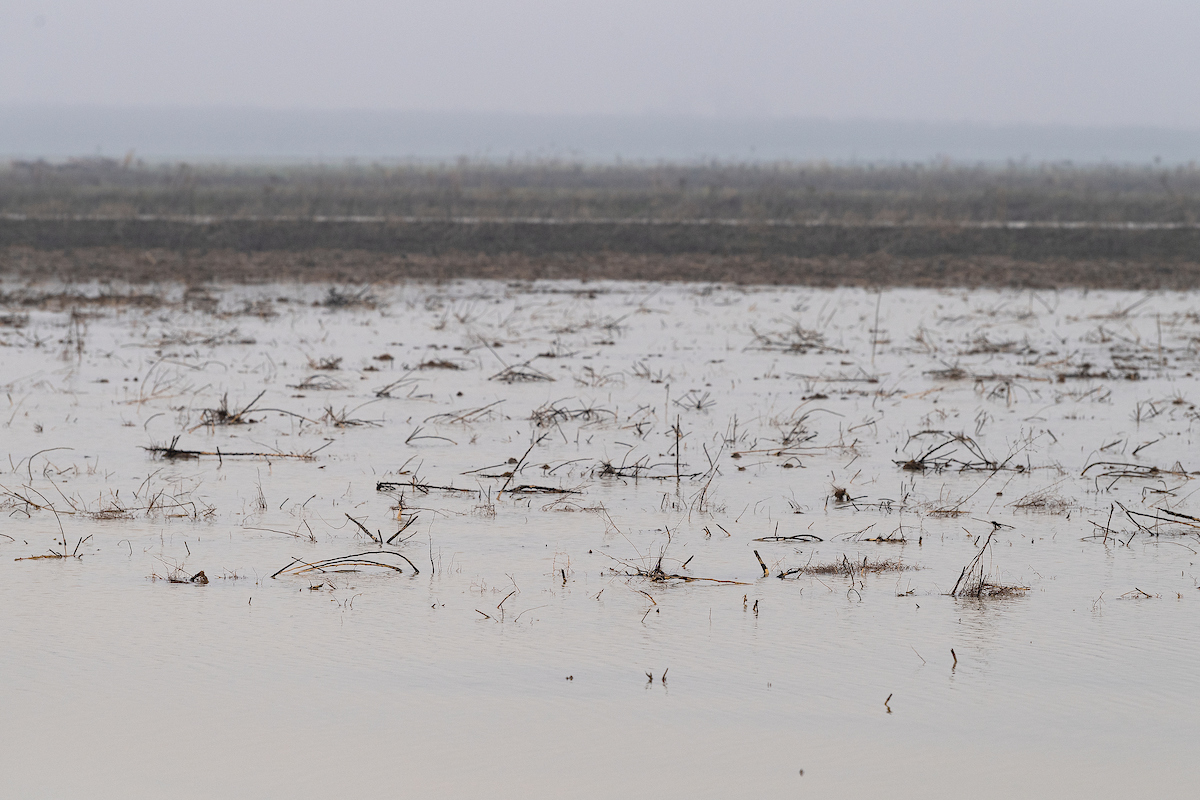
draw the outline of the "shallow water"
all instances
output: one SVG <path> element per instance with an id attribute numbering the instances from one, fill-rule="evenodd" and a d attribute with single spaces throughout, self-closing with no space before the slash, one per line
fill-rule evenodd
<path id="1" fill-rule="evenodd" d="M 155 289 L 157 307 L 129 287 L 6 286 L 0 317 L 0 366 L 7 404 L 1 423 L 0 672 L 2 794 L 15 797 L 183 795 L 607 797 L 617 794 L 728 798 L 766 791 L 817 797 L 948 795 L 1184 796 L 1200 775 L 1191 728 L 1200 704 L 1195 478 L 1193 384 L 1200 330 L 1194 295 L 749 289 L 680 285 L 471 283 L 364 290 L 312 285 Z M 293 573 L 316 561 L 383 548 L 408 557 L 372 556 L 403 568 Z M 983 573 L 1000 597 L 949 597 L 962 570 L 984 547 Z M 265 391 L 240 424 L 205 424 L 206 409 L 241 409 Z M 167 459 L 143 448 L 171 444 L 220 455 Z M 374 543 L 346 515 L 387 539 L 408 522 L 396 549 Z M 545 379 L 503 382 L 506 368 Z M 715 580 L 648 579 L 658 564 L 666 574 Z M 204 570 L 209 584 L 170 583 Z M 902 468 L 944 442 L 917 470 Z M 822 541 L 755 541 L 807 534 Z"/>

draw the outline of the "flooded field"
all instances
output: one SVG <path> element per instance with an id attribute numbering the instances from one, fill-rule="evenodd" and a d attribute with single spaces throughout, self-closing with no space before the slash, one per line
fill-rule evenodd
<path id="1" fill-rule="evenodd" d="M 1200 501 L 1196 450 L 1200 323 L 1195 293 L 739 288 L 692 284 L 489 282 L 367 287 L 310 283 L 246 286 L 24 284 L 0 284 L 0 599 L 0 770 L 3 796 L 594 797 L 837 797 L 1190 796 L 1200 773 L 1192 737 L 1200 704 Z"/>

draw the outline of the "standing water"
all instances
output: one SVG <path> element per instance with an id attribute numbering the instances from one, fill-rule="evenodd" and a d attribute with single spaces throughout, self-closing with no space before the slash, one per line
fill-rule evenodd
<path id="1" fill-rule="evenodd" d="M 6 405 L 0 424 L 0 599 L 0 794 L 10 797 L 398 797 L 837 797 L 1188 796 L 1200 774 L 1192 733 L 1200 705 L 1199 482 L 1195 442 L 1200 323 L 1194 294 L 741 288 L 679 284 L 467 282 L 363 289 L 319 284 L 215 287 L 4 285 L 0 310 L 0 374 Z"/>

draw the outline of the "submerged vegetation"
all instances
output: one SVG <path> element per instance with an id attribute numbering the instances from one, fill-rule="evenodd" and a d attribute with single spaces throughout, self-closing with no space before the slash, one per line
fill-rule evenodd
<path id="1" fill-rule="evenodd" d="M 1042 578 L 1029 558 L 1009 555 L 1061 535 L 1110 552 L 1165 542 L 1190 555 L 1200 546 L 1200 510 L 1191 508 L 1191 436 L 1200 419 L 1183 380 L 1200 372 L 1200 322 L 1187 297 L 1033 293 L 952 294 L 779 291 L 627 284 L 466 284 L 422 287 L 165 287 L 150 306 L 125 286 L 8 285 L 0 305 L 0 355 L 11 378 L 6 442 L 22 442 L 0 482 L 0 508 L 11 520 L 0 544 L 19 560 L 80 562 L 114 544 L 95 531 L 150 524 L 167 528 L 221 524 L 304 551 L 281 550 L 256 572 L 282 583 L 352 573 L 377 582 L 417 574 L 444 581 L 472 551 L 456 544 L 449 566 L 434 539 L 456 540 L 462 528 L 495 532 L 487 559 L 522 563 L 531 529 L 567 537 L 541 567 L 558 593 L 599 577 L 644 599 L 639 618 L 661 611 L 663 592 L 749 586 L 780 599 L 844 584 L 852 602 L 865 602 L 888 577 L 909 582 L 888 595 L 988 600 L 1027 595 Z M 163 581 L 204 585 L 209 580 L 188 540 L 171 549 L 161 530 L 154 557 L 171 567 Z M 504 624 L 538 618 L 503 605 L 478 618 Z M 53 377 L 34 368 L 50 353 L 61 368 Z"/>
<path id="2" fill-rule="evenodd" d="M 1114 775 L 1148 787 L 1190 759 L 1185 736 L 1128 736 L 1130 731 L 1187 730 L 1200 648 L 1193 633 L 1200 598 L 1200 314 L 1195 293 L 961 288 L 880 290 L 904 277 L 902 259 L 878 252 L 857 263 L 868 290 L 746 287 L 754 263 L 789 263 L 810 282 L 847 281 L 846 261 L 680 255 L 674 273 L 691 277 L 726 257 L 730 283 L 653 283 L 666 255 L 538 256 L 548 271 L 569 262 L 583 281 L 519 280 L 530 261 L 478 254 L 386 253 L 365 281 L 360 252 L 99 247 L 0 250 L 0 579 L 11 760 L 27 752 L 69 753 L 78 773 L 108 771 L 144 752 L 146 786 L 204 790 L 208 776 L 269 795 L 281 775 L 301 775 L 313 793 L 346 793 L 346 762 L 353 780 L 378 774 L 377 795 L 422 784 L 410 764 L 449 751 L 489 790 L 497 774 L 546 774 L 553 794 L 565 784 L 634 795 L 655 780 L 623 772 L 619 764 L 681 764 L 715 793 L 715 769 L 749 765 L 784 789 L 846 790 L 870 745 L 904 730 L 937 731 L 955 750 L 945 781 L 961 789 L 974 775 L 1013 774 L 1024 785 L 1076 786 L 1083 769 L 1109 789 Z M 100 180 L 63 200 L 60 173 L 22 166 L 29 212 L 113 214 L 116 231 L 144 188 L 146 201 L 194 213 L 221 208 L 377 213 L 348 196 L 342 206 L 300 202 L 317 172 L 279 181 L 278 197 L 251 180 L 210 186 L 185 169 Z M 1161 175 L 1117 170 L 1071 185 L 1072 171 L 1013 170 L 1013 186 L 1063 179 L 1060 209 L 1148 202 Z M 526 214 L 631 213 L 586 169 L 569 192 L 551 169 L 542 186 L 495 193 Z M 662 192 L 699 204 L 686 213 L 806 213 L 796 175 L 782 177 L 779 206 L 725 205 L 729 192 L 695 187 L 721 170 L 661 170 Z M 846 219 L 877 202 L 903 208 L 903 171 L 813 171 L 846 201 Z M 877 746 L 882 791 L 924 779 L 928 759 Z M 1098 260 L 1092 273 L 1128 286 L 1129 276 L 1181 275 L 1157 255 L 1137 264 Z M 431 169 L 442 212 L 487 200 L 467 179 L 458 191 Z M 932 258 L 930 285 L 960 287 L 969 262 Z M 964 203 L 969 173 L 912 172 Z M 250 757 L 206 770 L 214 741 L 238 743 Z M 1121 742 L 1125 760 L 1093 774 L 1096 742 Z M 1030 262 L 1024 274 L 1071 282 L 1070 263 Z M 1010 262 L 987 261 L 994 282 L 1021 282 Z M 952 215 L 927 194 L 907 212 Z M 464 263 L 501 281 L 453 280 Z M 156 763 L 197 775 L 190 783 L 154 772 Z M 445 793 L 446 766 L 419 764 Z M 48 772 L 33 774 L 26 794 L 46 794 Z M 312 753 L 329 752 L 331 769 L 313 768 Z M 1178 180 L 1186 214 L 1191 172 Z"/>

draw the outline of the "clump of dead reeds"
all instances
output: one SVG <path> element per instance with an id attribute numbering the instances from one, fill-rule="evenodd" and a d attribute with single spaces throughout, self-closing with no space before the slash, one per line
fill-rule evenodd
<path id="1" fill-rule="evenodd" d="M 670 382 L 673 378 L 671 374 L 661 369 L 654 371 L 642 361 L 634 363 L 631 373 L 635 377 L 646 380 L 654 384 L 661 384 Z"/>
<path id="2" fill-rule="evenodd" d="M 853 582 L 857 581 L 862 575 L 917 570 L 918 566 L 904 563 L 901 559 L 872 559 L 865 555 L 861 561 L 849 559 L 846 554 L 839 560 L 809 564 L 782 570 L 776 576 L 783 579 L 801 575 L 840 576 L 848 578 Z"/>
<path id="3" fill-rule="evenodd" d="M 1062 514 L 1075 507 L 1077 503 L 1057 492 L 1053 486 L 1028 493 L 1010 505 L 1014 508 L 1029 512 L 1052 514 Z"/>
<path id="4" fill-rule="evenodd" d="M 1027 340 L 1022 343 L 1014 340 L 1006 341 L 991 341 L 985 333 L 981 333 L 972 338 L 970 348 L 961 354 L 965 355 L 1008 354 L 1028 355 L 1035 352 Z"/>
<path id="5" fill-rule="evenodd" d="M 629 478 L 642 478 L 650 467 L 646 456 L 631 464 L 615 464 L 607 459 L 600 461 L 596 473 L 600 477 Z"/>
<path id="6" fill-rule="evenodd" d="M 218 448 L 213 451 L 205 451 L 179 448 L 178 445 L 181 435 L 175 435 L 168 445 L 151 445 L 142 449 L 154 455 L 168 460 L 183 459 L 198 459 L 202 457 L 215 457 L 219 459 L 230 457 L 284 458 L 291 459 L 312 460 L 317 452 L 329 446 L 330 442 L 308 451 L 300 453 L 292 453 L 275 450 L 271 451 L 223 451 Z"/>
<path id="7" fill-rule="evenodd" d="M 763 333 L 751 326 L 751 331 L 754 337 L 753 344 L 754 349 L 802 354 L 815 350 L 819 352 L 837 353 L 844 352 L 838 348 L 827 345 L 825 335 L 819 331 L 804 328 L 797 322 L 782 330 Z"/>
<path id="8" fill-rule="evenodd" d="M 413 370 L 409 369 L 400 378 L 384 386 L 373 390 L 377 398 L 390 398 L 398 395 L 398 391 L 402 388 L 408 388 L 407 397 L 413 397 L 422 379 L 410 377 Z"/>
<path id="9" fill-rule="evenodd" d="M 339 289 L 335 287 L 330 288 L 325 298 L 318 305 L 331 309 L 374 308 L 378 305 L 378 298 L 371 293 L 371 286 L 366 286 L 356 291 Z"/>
<path id="10" fill-rule="evenodd" d="M 1143 534 L 1153 537 L 1168 536 L 1195 536 L 1200 529 L 1200 518 L 1180 512 L 1158 507 L 1152 508 L 1153 514 L 1128 508 L 1120 500 L 1111 504 L 1107 522 L 1103 525 L 1090 520 L 1097 532 L 1083 540 L 1102 540 L 1105 544 L 1111 539 L 1128 547 L 1136 536 Z M 1132 531 L 1117 530 L 1112 527 L 1113 515 L 1118 507 L 1134 527 Z"/>
<path id="11" fill-rule="evenodd" d="M 690 390 L 682 396 L 673 400 L 674 404 L 686 410 L 703 411 L 715 406 L 717 402 L 708 391 L 702 392 L 698 390 Z"/>
<path id="12" fill-rule="evenodd" d="M 1114 479 L 1102 490 L 1109 491 L 1122 479 L 1142 479 L 1157 480 L 1166 475 L 1181 477 L 1187 476 L 1187 470 L 1178 462 L 1170 468 L 1160 468 L 1154 465 L 1109 461 L 1096 461 L 1088 464 L 1081 472 L 1081 476 L 1087 476 L 1091 470 L 1096 469 L 1093 478 L 1097 491 L 1101 491 L 1101 479 Z"/>
<path id="13" fill-rule="evenodd" d="M 1024 592 L 1028 591 L 1029 587 L 1005 585 L 993 582 L 985 572 L 983 560 L 988 548 L 993 542 L 994 530 L 987 538 L 972 561 L 965 566 L 949 595 L 960 598 L 999 598 L 1020 596 Z"/>
<path id="14" fill-rule="evenodd" d="M 228 404 L 228 397 L 227 393 L 223 395 L 220 404 L 215 408 L 203 410 L 199 427 L 207 427 L 248 424 L 255 422 L 246 418 L 247 415 L 265 394 L 267 390 L 263 390 L 256 397 L 240 410 L 236 411 L 231 411 Z"/>
<path id="15" fill-rule="evenodd" d="M 332 405 L 326 405 L 324 415 L 321 417 L 321 421 L 331 424 L 338 428 L 357 427 L 379 427 L 380 423 L 376 421 L 351 417 L 350 415 L 358 409 L 348 409 L 344 407 L 339 411 L 335 411 Z"/>
<path id="16" fill-rule="evenodd" d="M 460 365 L 447 359 L 430 359 L 420 363 L 416 368 L 420 370 L 429 370 L 434 369 L 459 371 L 465 369 Z"/>
<path id="17" fill-rule="evenodd" d="M 925 471 L 931 469 L 938 472 L 955 466 L 959 471 L 994 470 L 1001 469 L 1004 465 L 991 458 L 973 438 L 963 433 L 955 434 L 940 430 L 926 430 L 910 435 L 909 442 L 934 437 L 934 443 L 929 446 L 919 455 L 904 461 L 895 461 L 905 471 Z"/>
<path id="18" fill-rule="evenodd" d="M 404 555 L 393 550 L 378 549 L 310 562 L 298 558 L 269 577 L 276 579 L 282 575 L 305 575 L 315 573 L 359 572 L 364 569 L 375 568 L 403 573 L 405 568 L 391 561 L 398 559 L 404 562 L 412 571 L 414 575 L 419 574 L 419 569 Z"/>
<path id="19" fill-rule="evenodd" d="M 345 390 L 347 387 L 341 382 L 328 376 L 313 375 L 306 378 L 298 384 L 289 385 L 289 388 L 304 391 L 338 391 Z"/>
<path id="20" fill-rule="evenodd" d="M 606 409 L 582 404 L 577 407 L 571 407 L 563 401 L 555 401 L 541 406 L 531 412 L 530 419 L 538 427 L 543 428 L 570 421 L 589 423 L 604 421 L 614 421 L 617 417 L 616 412 Z"/>
<path id="21" fill-rule="evenodd" d="M 338 371 L 343 360 L 342 357 L 329 356 L 316 359 L 309 359 L 309 365 L 310 369 L 324 371 Z"/>
<path id="22" fill-rule="evenodd" d="M 665 548 L 657 558 L 648 564 L 639 564 L 619 559 L 612 559 L 622 565 L 622 569 L 613 569 L 615 573 L 629 577 L 638 577 L 654 583 L 667 583 L 675 581 L 688 583 L 695 582 L 735 585 L 745 585 L 738 581 L 693 576 L 667 571 L 663 566 L 665 555 Z M 682 563 L 681 569 L 685 569 L 690 558 Z"/>
<path id="23" fill-rule="evenodd" d="M 927 370 L 924 374 L 928 375 L 937 380 L 952 381 L 963 380 L 971 376 L 966 370 L 957 365 L 953 365 L 941 369 Z"/>
<path id="24" fill-rule="evenodd" d="M 206 333 L 182 330 L 178 331 L 165 332 L 156 344 L 160 347 L 179 346 L 189 347 L 200 345 L 208 347 L 214 347 L 228 345 L 255 345 L 257 340 L 243 336 L 237 328 L 232 328 L 227 330 L 211 333 Z"/>
<path id="25" fill-rule="evenodd" d="M 554 378 L 530 366 L 529 361 L 522 364 L 510 366 L 491 376 L 488 380 L 494 380 L 509 384 L 527 382 L 554 382 Z"/>
<path id="26" fill-rule="evenodd" d="M 245 300 L 240 311 L 235 313 L 245 316 L 253 316 L 263 320 L 273 319 L 279 316 L 274 304 L 269 299 L 258 299 L 256 300 Z M 215 310 L 218 298 L 204 297 L 199 300 L 197 304 L 210 310 Z"/>

